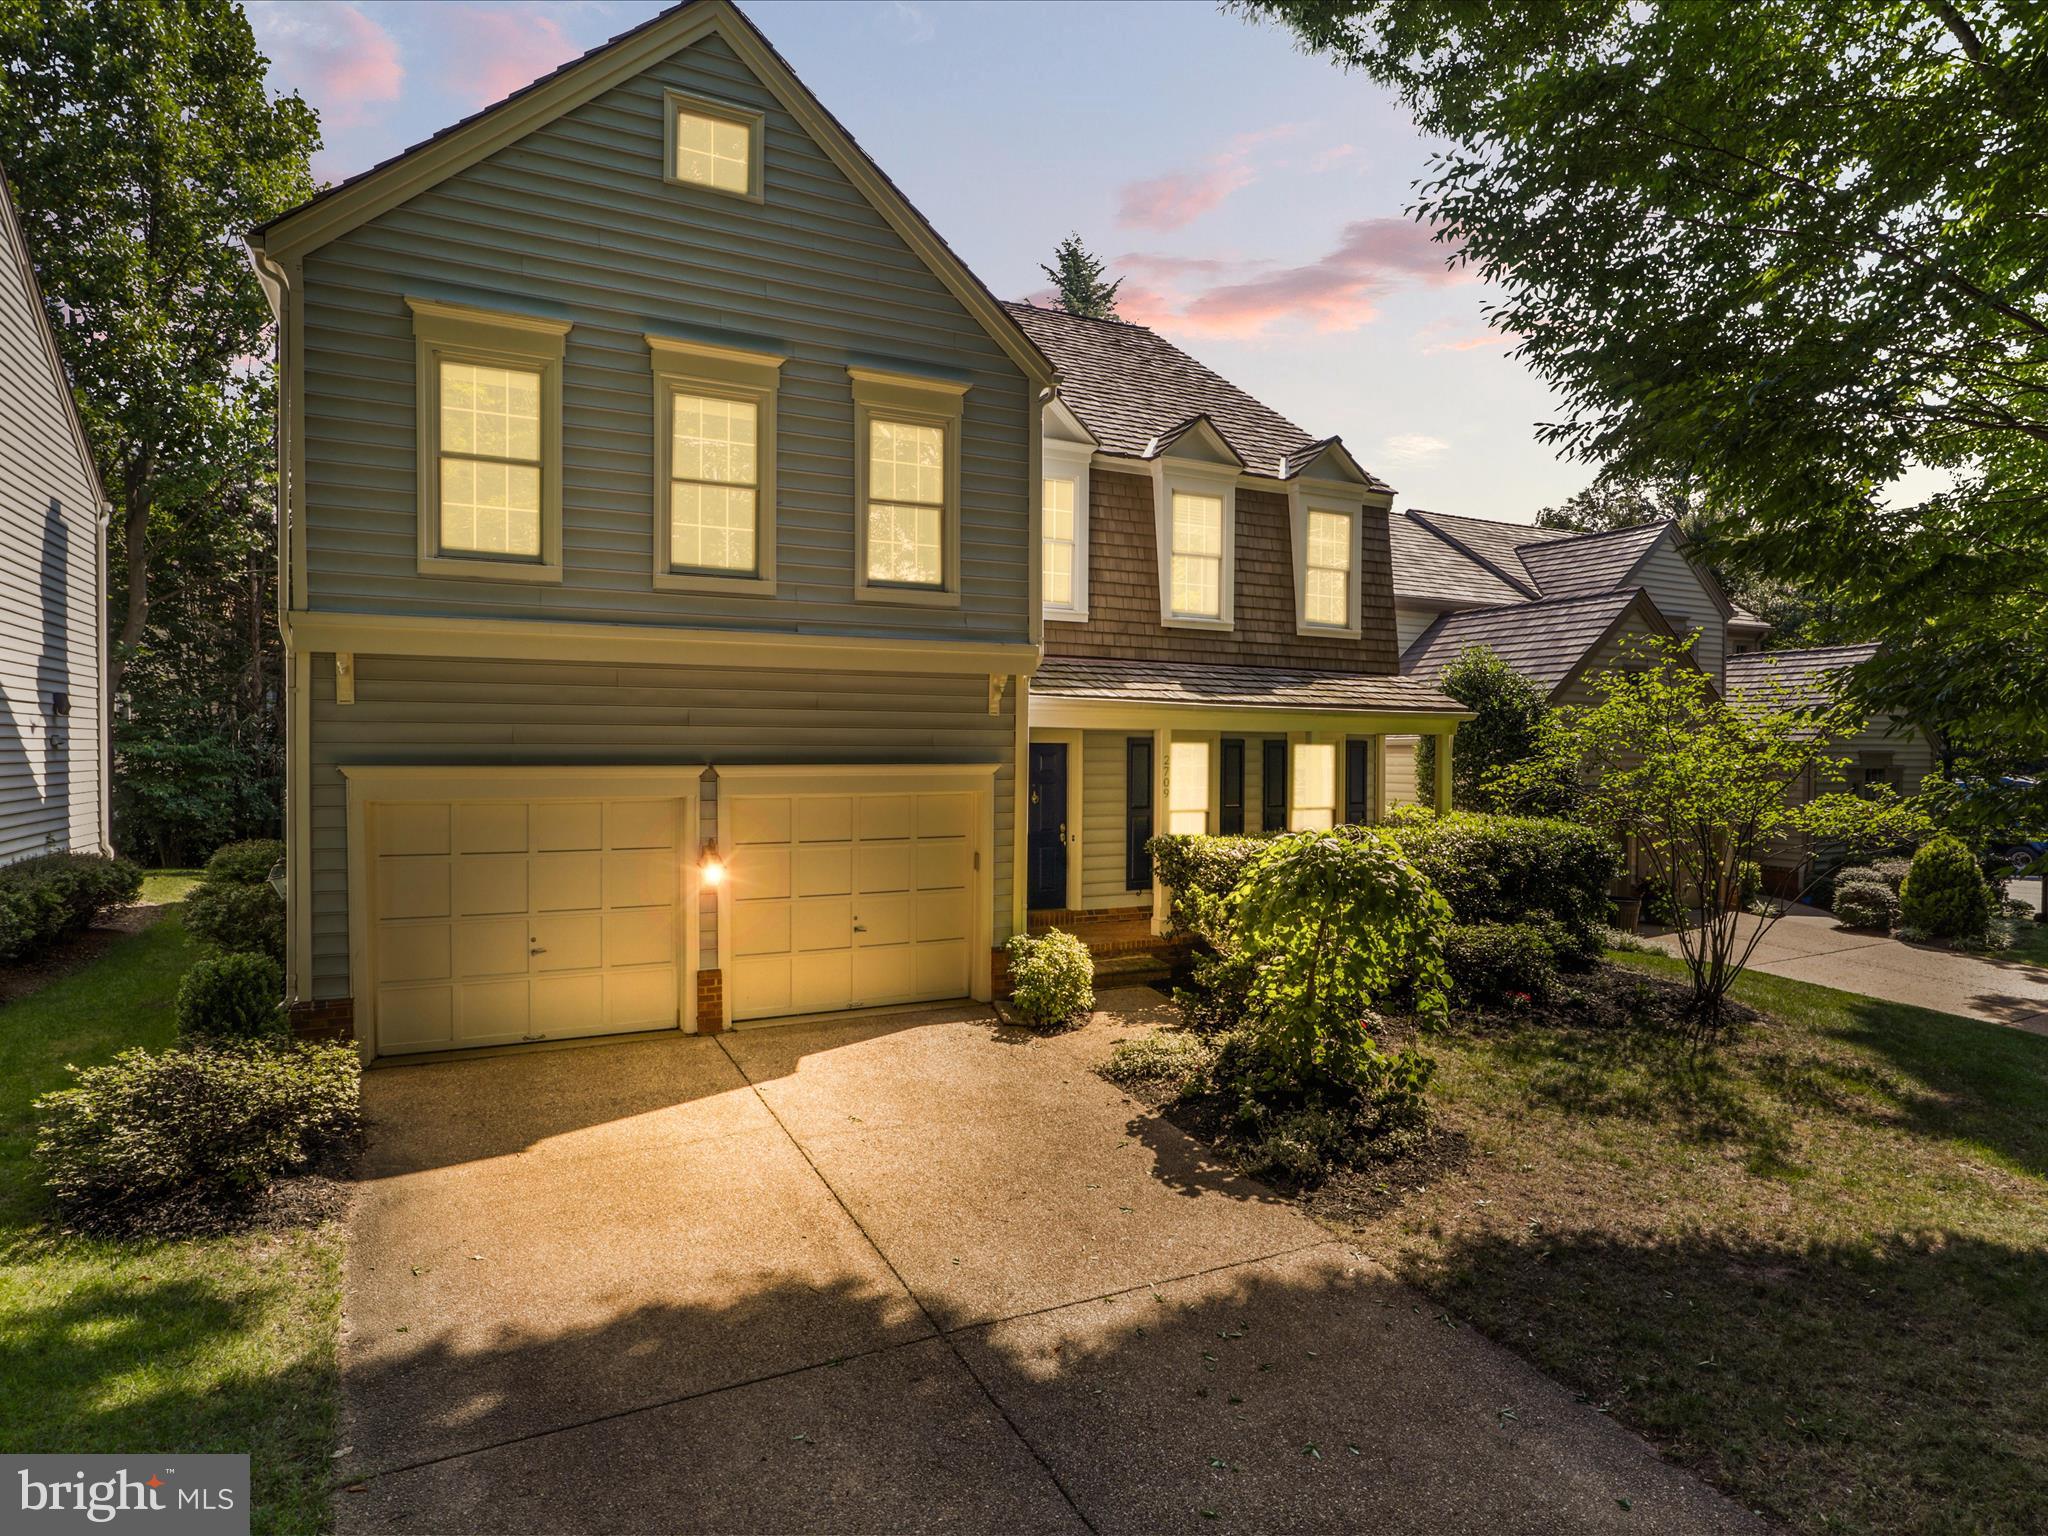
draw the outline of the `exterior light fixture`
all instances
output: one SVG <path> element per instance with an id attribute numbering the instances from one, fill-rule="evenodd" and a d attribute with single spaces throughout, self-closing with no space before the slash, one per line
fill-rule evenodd
<path id="1" fill-rule="evenodd" d="M 268 872 L 267 879 L 269 884 L 282 901 L 287 898 L 287 868 L 284 859 L 278 859 Z"/>
<path id="2" fill-rule="evenodd" d="M 699 865 L 704 885 L 714 888 L 723 883 L 726 873 L 726 867 L 720 855 L 715 840 L 704 843 L 700 858 Z"/>

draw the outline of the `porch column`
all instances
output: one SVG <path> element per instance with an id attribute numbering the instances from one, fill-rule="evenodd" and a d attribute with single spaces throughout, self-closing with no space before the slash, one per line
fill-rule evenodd
<path id="1" fill-rule="evenodd" d="M 1454 729 L 1437 734 L 1434 771 L 1434 807 L 1438 814 L 1448 814 L 1452 807 L 1452 745 L 1455 733 Z"/>
<path id="2" fill-rule="evenodd" d="M 1153 830 L 1155 835 L 1169 830 L 1171 825 L 1169 759 L 1172 737 L 1171 730 L 1160 728 L 1153 731 L 1153 792 L 1152 801 Z M 1161 881 L 1155 863 L 1153 872 L 1151 932 L 1155 936 L 1165 935 L 1169 925 L 1169 902 L 1167 890 Z"/>

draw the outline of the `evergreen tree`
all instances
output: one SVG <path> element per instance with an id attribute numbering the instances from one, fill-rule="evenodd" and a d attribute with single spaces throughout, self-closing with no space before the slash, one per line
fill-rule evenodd
<path id="1" fill-rule="evenodd" d="M 1116 296 L 1123 280 L 1104 281 L 1105 265 L 1084 248 L 1078 233 L 1070 233 L 1056 248 L 1054 265 L 1042 265 L 1041 270 L 1057 289 L 1060 306 L 1068 312 L 1088 318 L 1117 319 Z"/>

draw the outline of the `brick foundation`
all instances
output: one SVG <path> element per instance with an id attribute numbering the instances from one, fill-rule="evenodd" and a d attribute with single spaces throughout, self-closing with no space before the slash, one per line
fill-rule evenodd
<path id="1" fill-rule="evenodd" d="M 725 1030 L 722 972 L 718 968 L 700 969 L 696 973 L 696 1031 L 700 1034 L 718 1034 Z"/>
<path id="2" fill-rule="evenodd" d="M 354 1034 L 352 998 L 294 1002 L 288 1006 L 288 1016 L 293 1037 L 303 1040 L 352 1041 Z"/>
<path id="3" fill-rule="evenodd" d="M 992 999 L 1004 1000 L 1010 997 L 1013 991 L 1010 975 L 1010 959 L 1006 947 L 998 945 L 992 949 L 991 972 Z"/>
<path id="4" fill-rule="evenodd" d="M 1155 935 L 1151 931 L 1151 908 L 1145 906 L 1082 910 L 1035 910 L 1028 914 L 1028 931 L 1038 934 L 1055 928 L 1073 934 L 1085 943 L 1099 968 L 1108 965 L 1120 971 L 1149 960 L 1168 971 L 1185 962 L 1190 941 L 1180 937 Z"/>

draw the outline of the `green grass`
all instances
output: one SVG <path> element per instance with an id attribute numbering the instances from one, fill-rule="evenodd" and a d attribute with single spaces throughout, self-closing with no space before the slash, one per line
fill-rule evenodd
<path id="1" fill-rule="evenodd" d="M 248 1452 L 252 1457 L 255 1531 L 281 1533 L 320 1532 L 328 1527 L 329 1457 L 336 1435 L 336 1342 L 339 1322 L 341 1241 L 336 1230 L 258 1232 L 195 1240 L 133 1242 L 69 1237 L 53 1232 L 32 1161 L 34 1097 L 67 1081 L 63 1065 L 100 1063 L 130 1045 L 162 1047 L 174 1038 L 170 1001 L 195 952 L 174 909 L 155 926 L 122 940 L 86 968 L 0 1011 L 0 1442 L 8 1451 L 111 1451 Z M 180 875 L 151 875 L 158 892 Z"/>
<path id="2" fill-rule="evenodd" d="M 157 869 L 146 872 L 139 900 L 145 903 L 166 904 L 182 901 L 199 882 L 203 872 L 196 869 Z"/>
<path id="3" fill-rule="evenodd" d="M 1398 1203 L 1337 1222 L 1403 1276 L 1752 1506 L 1807 1532 L 2039 1532 L 2048 1503 L 2048 1038 L 1753 973 L 1736 994 L 1767 1017 L 1705 1053 L 1661 1033 L 1552 1026 L 1475 1030 L 1433 1041 L 1443 1122 L 1470 1140 L 1464 1166 L 1409 1177 Z M 1630 953 L 1618 962 L 1676 976 L 1677 961 Z"/>

